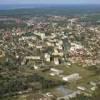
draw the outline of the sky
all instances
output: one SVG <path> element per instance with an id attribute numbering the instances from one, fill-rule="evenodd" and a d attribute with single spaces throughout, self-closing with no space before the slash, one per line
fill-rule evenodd
<path id="1" fill-rule="evenodd" d="M 0 4 L 100 4 L 100 0 L 0 0 Z"/>

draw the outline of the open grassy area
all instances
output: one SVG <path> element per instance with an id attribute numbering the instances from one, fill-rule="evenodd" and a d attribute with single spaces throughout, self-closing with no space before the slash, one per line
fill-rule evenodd
<path id="1" fill-rule="evenodd" d="M 75 64 L 76 65 L 72 65 L 69 67 L 65 66 L 67 65 L 56 66 L 52 67 L 60 70 L 63 70 L 63 75 L 68 76 L 66 75 L 70 75 L 74 73 L 79 73 L 79 74 L 82 78 L 76 82 L 77 81 L 73 82 L 70 82 L 69 87 L 74 90 L 76 90 L 76 87 L 79 86 L 83 86 L 88 88 L 90 86 L 89 82 L 93 81 L 100 80 L 100 76 L 95 74 L 95 72 L 93 71 L 88 70 Z M 39 74 L 48 79 L 62 81 L 62 77 L 61 79 L 60 77 L 56 75 L 57 76 L 50 76 L 49 72 L 50 73 L 50 71 L 48 72 L 40 72 Z"/>

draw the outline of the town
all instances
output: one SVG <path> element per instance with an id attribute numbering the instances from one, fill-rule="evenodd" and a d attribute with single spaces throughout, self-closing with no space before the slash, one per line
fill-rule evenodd
<path id="1" fill-rule="evenodd" d="M 98 20 L 95 24 L 91 22 L 84 21 L 82 16 L 75 17 L 77 16 L 69 16 L 49 15 L 46 16 L 34 17 L 34 16 L 26 18 L 25 20 L 20 18 L 7 17 L 7 16 L 0 17 L 0 22 L 3 21 L 2 25 L 0 25 L 0 79 L 0 94 L 1 100 L 6 100 L 2 98 L 6 98 L 13 97 L 7 100 L 70 100 L 75 97 L 79 95 L 83 95 L 88 98 L 92 98 L 94 92 L 97 91 L 98 87 L 100 88 L 100 25 Z M 5 21 L 7 26 L 6 27 L 2 26 L 5 25 Z M 15 28 L 12 24 L 16 25 Z M 85 99 L 88 100 L 93 100 L 91 99 Z M 94 100 L 99 100 L 98 98 Z M 84 17 L 85 19 L 85 14 Z M 79 99 L 74 99 L 77 100 Z"/>

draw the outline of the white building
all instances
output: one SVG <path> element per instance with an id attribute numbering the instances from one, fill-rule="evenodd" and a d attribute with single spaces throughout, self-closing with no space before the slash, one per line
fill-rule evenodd
<path id="1" fill-rule="evenodd" d="M 52 71 L 53 74 L 58 75 L 62 73 L 63 73 L 63 71 L 58 69 L 52 68 L 49 70 Z"/>
<path id="2" fill-rule="evenodd" d="M 55 65 L 59 65 L 59 58 L 58 57 L 54 57 L 54 63 Z"/>
<path id="3" fill-rule="evenodd" d="M 44 55 L 47 62 L 50 62 L 50 55 L 48 53 L 44 53 L 46 54 Z"/>
<path id="4" fill-rule="evenodd" d="M 32 60 L 40 60 L 40 56 L 26 56 L 25 59 Z"/>
<path id="5" fill-rule="evenodd" d="M 75 73 L 70 75 L 69 75 L 62 78 L 63 80 L 69 82 L 67 81 L 72 81 L 77 80 L 81 78 L 79 74 L 80 73 Z"/>
<path id="6" fill-rule="evenodd" d="M 78 86 L 77 89 L 84 91 L 86 90 L 86 88 L 81 86 Z"/>

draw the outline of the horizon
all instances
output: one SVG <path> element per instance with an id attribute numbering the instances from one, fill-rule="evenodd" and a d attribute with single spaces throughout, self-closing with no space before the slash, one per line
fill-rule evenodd
<path id="1" fill-rule="evenodd" d="M 14 4 L 12 5 L 16 4 L 20 5 L 21 4 L 100 4 L 100 0 L 0 0 L 0 5 L 3 5 L 8 4 L 6 5 L 10 4 L 8 5 Z"/>
<path id="2" fill-rule="evenodd" d="M 24 4 L 0 4 L 1 5 L 100 5 L 100 4 L 88 4 L 90 3 L 86 4 L 78 4 L 80 3 L 74 4 L 69 3 L 71 4 L 63 4 L 65 3 L 59 4 L 52 4 L 54 3 L 47 4 L 49 3 L 45 4 L 47 3 L 42 4 L 44 3 L 40 4 L 36 3 L 33 4 L 29 3 L 31 4 L 27 3 L 29 4 L 24 3 L 26 4 L 22 3 Z"/>

